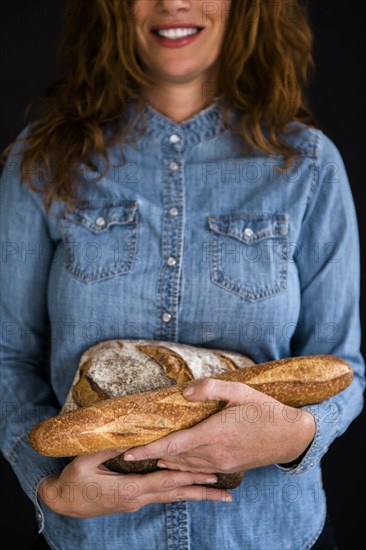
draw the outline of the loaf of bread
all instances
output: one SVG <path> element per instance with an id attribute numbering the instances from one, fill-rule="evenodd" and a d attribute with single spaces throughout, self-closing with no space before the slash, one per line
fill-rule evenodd
<path id="1" fill-rule="evenodd" d="M 326 355 L 295 357 L 276 360 L 256 365 L 247 357 L 233 351 L 205 349 L 178 343 L 149 340 L 122 340 L 105 342 L 86 351 L 81 358 L 78 373 L 61 414 L 43 421 L 35 426 L 30 433 L 30 442 L 34 449 L 47 456 L 74 456 L 93 452 L 146 444 L 178 430 L 191 427 L 224 407 L 226 403 L 222 401 L 195 402 L 187 400 L 182 394 L 182 390 L 189 385 L 192 379 L 209 377 L 244 383 L 288 405 L 297 407 L 322 401 L 343 390 L 351 383 L 353 373 L 349 364 L 338 356 Z M 156 461 L 125 462 L 121 456 L 106 463 L 112 470 L 122 472 L 147 472 L 156 470 Z M 240 481 L 242 474 L 219 474 L 219 480 L 216 486 L 234 488 Z M 159 389 L 150 389 L 158 384 Z"/>
<path id="2" fill-rule="evenodd" d="M 231 370 L 246 367 L 255 364 L 250 358 L 242 354 L 228 350 L 210 349 L 176 342 L 144 339 L 122 339 L 105 341 L 91 347 L 82 354 L 75 377 L 63 407 L 61 413 L 88 406 L 105 399 L 144 392 L 195 379 L 208 377 Z M 104 463 L 110 470 L 121 473 L 136 473 L 141 474 L 158 471 L 157 460 L 144 460 L 133 462 L 125 462 L 122 454 Z M 218 474 L 217 487 L 233 488 L 241 482 L 242 474 L 235 473 L 231 474 Z"/>
<path id="3" fill-rule="evenodd" d="M 209 349 L 176 342 L 142 339 L 125 339 L 123 340 L 111 340 L 99 343 L 86 350 L 81 356 L 78 369 L 65 403 L 61 412 L 67 412 L 76 408 L 88 406 L 99 401 L 120 396 L 139 393 L 171 386 L 175 384 L 195 379 L 204 378 L 228 371 L 246 367 L 255 364 L 250 358 L 239 353 L 226 350 Z"/>

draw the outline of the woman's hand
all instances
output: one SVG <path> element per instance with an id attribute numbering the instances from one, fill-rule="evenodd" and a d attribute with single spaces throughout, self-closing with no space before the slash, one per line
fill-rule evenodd
<path id="1" fill-rule="evenodd" d="M 135 460 L 150 459 L 159 459 L 158 467 L 184 471 L 211 473 L 215 472 L 232 473 L 275 463 L 286 463 L 295 460 L 309 445 L 314 437 L 316 427 L 314 417 L 307 411 L 287 406 L 272 398 L 242 383 L 221 381 L 213 379 L 207 379 L 191 384 L 192 394 L 185 393 L 187 399 L 198 401 L 211 400 L 228 401 L 227 407 L 191 428 L 173 433 L 150 444 L 131 449 L 125 453 L 124 459 L 129 460 L 132 456 Z"/>
<path id="2" fill-rule="evenodd" d="M 52 510 L 62 515 L 77 518 L 85 518 L 117 513 L 135 512 L 147 504 L 154 503 L 163 503 L 181 500 L 206 500 L 228 502 L 232 500 L 230 493 L 225 490 L 199 486 L 208 483 L 214 483 L 217 478 L 212 475 L 197 473 L 177 471 L 160 471 L 148 474 L 139 475 L 131 474 L 124 475 L 109 471 L 102 463 L 120 454 L 124 449 L 111 452 L 103 452 L 77 457 L 66 466 L 59 476 L 50 476 L 43 479 L 39 486 L 38 493 L 42 501 Z"/>

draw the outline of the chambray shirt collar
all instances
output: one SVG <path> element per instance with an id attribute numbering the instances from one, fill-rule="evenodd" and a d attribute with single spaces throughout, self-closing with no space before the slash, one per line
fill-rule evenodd
<path id="1" fill-rule="evenodd" d="M 140 130 L 146 120 L 146 125 L 144 133 L 153 139 L 160 142 L 168 137 L 177 136 L 188 146 L 213 138 L 223 133 L 226 129 L 220 109 L 221 99 L 217 96 L 210 105 L 183 122 L 178 123 L 158 111 L 145 101 L 142 115 L 138 120 L 135 126 L 136 130 Z M 131 104 L 126 116 L 131 116 L 135 114 L 135 105 Z"/>

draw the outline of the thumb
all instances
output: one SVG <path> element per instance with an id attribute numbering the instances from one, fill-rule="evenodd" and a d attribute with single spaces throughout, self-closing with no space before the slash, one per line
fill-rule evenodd
<path id="1" fill-rule="evenodd" d="M 79 467 L 92 470 L 98 469 L 104 470 L 110 472 L 103 464 L 103 463 L 120 455 L 128 449 L 126 448 L 103 451 L 82 455 L 75 458 L 73 462 L 77 462 Z"/>
<path id="2" fill-rule="evenodd" d="M 211 378 L 206 378 L 192 384 L 183 390 L 183 394 L 187 399 L 197 401 L 215 400 L 226 401 L 230 404 L 234 402 L 237 403 L 243 403 L 247 401 L 250 388 L 246 385 L 242 383 L 218 380 Z"/>

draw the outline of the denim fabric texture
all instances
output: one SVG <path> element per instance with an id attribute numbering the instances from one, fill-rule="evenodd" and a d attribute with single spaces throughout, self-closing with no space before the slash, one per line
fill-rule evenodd
<path id="1" fill-rule="evenodd" d="M 101 181 L 95 183 L 96 172 L 80 164 L 79 176 L 83 203 L 66 213 L 61 202 L 54 203 L 51 213 L 45 213 L 41 195 L 21 182 L 19 170 L 20 157 L 10 156 L 1 176 L 1 389 L 3 402 L 1 449 L 35 507 L 39 528 L 52 550 L 114 550 L 118 548 L 132 550 L 234 550 L 310 550 L 324 528 L 327 501 L 323 489 L 320 462 L 333 440 L 344 432 L 363 407 L 364 361 L 360 353 L 359 293 L 360 279 L 358 228 L 352 194 L 341 155 L 331 140 L 320 130 L 294 122 L 283 138 L 302 153 L 284 174 L 275 169 L 283 163 L 281 157 L 253 152 L 245 155 L 239 137 L 223 123 L 218 99 L 185 122 L 176 123 L 145 103 L 146 127 L 141 138 L 123 144 L 123 158 L 118 145 L 109 147 L 111 166 Z M 321 403 L 304 407 L 315 416 L 317 426 L 315 439 L 300 462 L 290 467 L 272 465 L 247 471 L 239 487 L 232 491 L 233 503 L 184 501 L 149 505 L 136 512 L 80 520 L 55 514 L 37 499 L 37 487 L 45 476 L 62 471 L 68 459 L 44 457 L 33 451 L 28 442 L 29 429 L 39 420 L 57 414 L 67 395 L 82 353 L 97 342 L 118 338 L 142 338 L 168 340 L 211 348 L 232 349 L 262 362 L 284 357 L 333 353 L 349 361 L 354 370 L 354 381 L 345 391 Z M 103 170 L 103 160 L 95 157 L 96 169 Z M 134 115 L 133 103 L 124 116 Z"/>
<path id="2" fill-rule="evenodd" d="M 320 535 L 315 544 L 310 550 L 339 550 L 336 544 L 332 527 L 329 517 L 327 516 L 325 524 L 323 530 Z M 49 550 L 50 548 L 46 542 L 42 534 L 35 534 L 32 545 L 31 550 Z"/>

